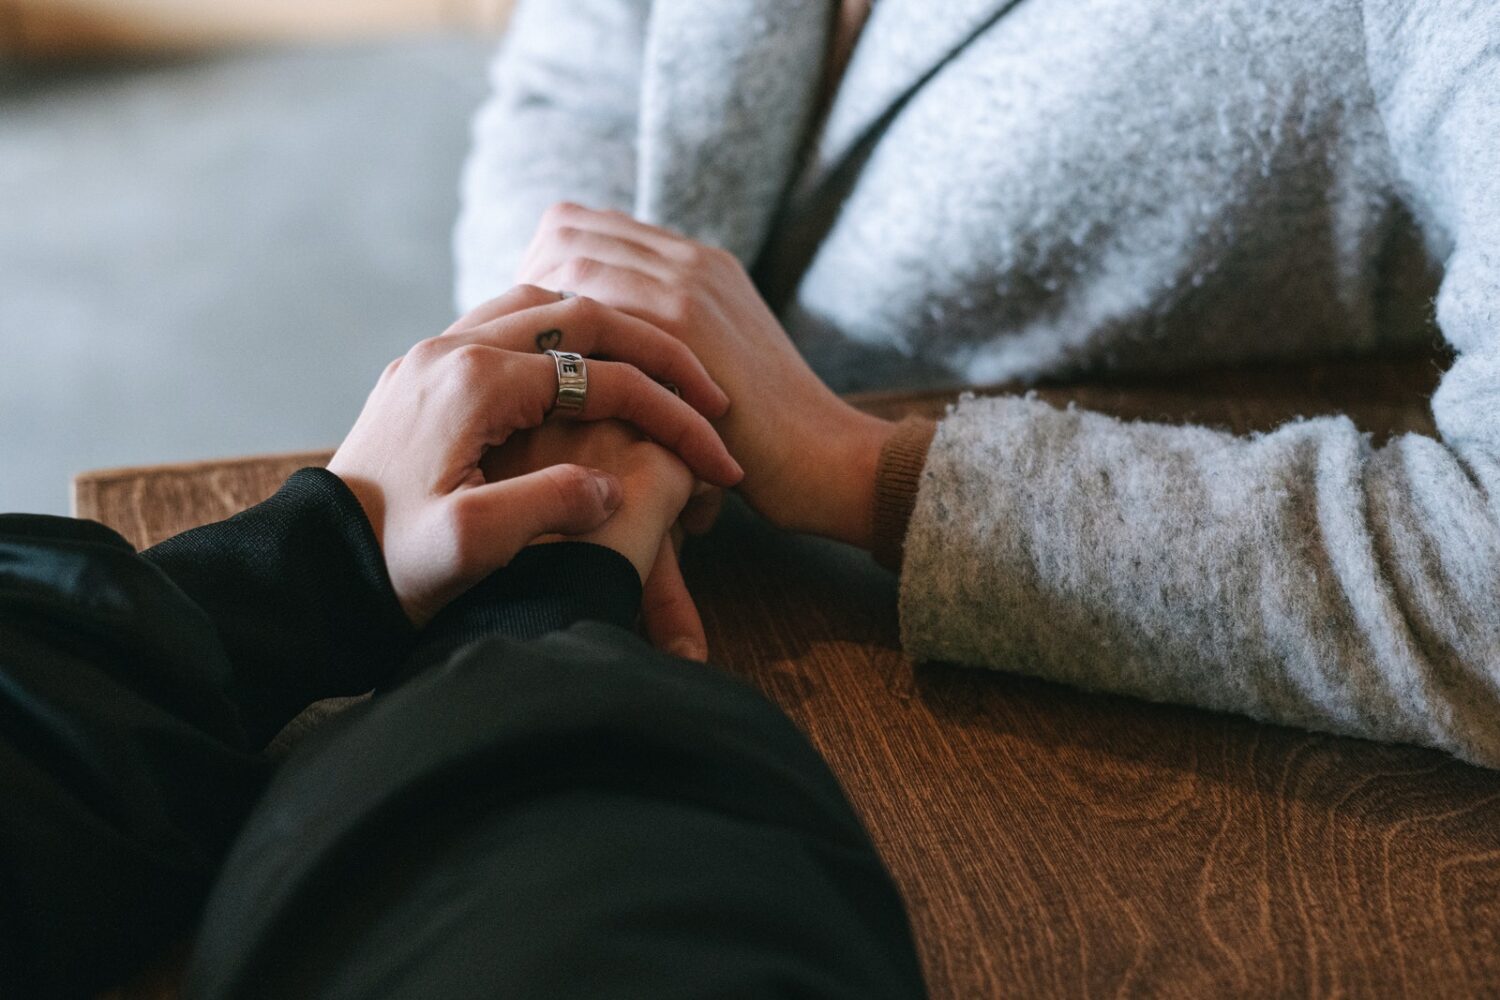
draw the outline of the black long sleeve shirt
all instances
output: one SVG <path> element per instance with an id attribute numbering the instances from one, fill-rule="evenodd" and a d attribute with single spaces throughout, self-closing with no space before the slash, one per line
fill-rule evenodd
<path id="1" fill-rule="evenodd" d="M 0 997 L 78 996 L 114 983 L 180 937 L 197 930 L 196 987 L 206 995 L 328 995 L 327 983 L 356 984 L 339 962 L 367 970 L 388 961 L 423 970 L 410 995 L 443 996 L 441 977 L 456 985 L 475 934 L 510 963 L 517 995 L 569 995 L 555 943 L 576 938 L 591 912 L 607 927 L 665 894 L 699 917 L 739 922 L 749 944 L 687 948 L 676 930 L 661 937 L 659 967 L 686 985 L 763 979 L 827 983 L 826 995 L 870 995 L 868 983 L 882 980 L 903 996 L 918 979 L 900 901 L 835 781 L 786 719 L 751 691 L 712 670 L 660 658 L 624 632 L 639 611 L 640 581 L 624 557 L 596 546 L 568 543 L 529 549 L 417 633 L 400 612 L 369 522 L 341 480 L 322 470 L 302 470 L 265 504 L 137 554 L 117 534 L 93 523 L 37 516 L 0 516 Z M 261 752 L 274 734 L 313 700 L 390 689 L 279 771 Z M 431 968 L 380 941 L 391 925 L 444 921 L 444 906 L 467 912 L 440 946 L 457 951 Z M 530 891 L 594 901 L 551 915 L 552 932 L 497 940 L 496 928 L 515 924 L 510 910 L 482 916 L 487 905 L 521 906 Z M 362 871 L 335 905 L 309 902 L 308 887 L 342 866 Z M 468 837 L 466 849 L 429 853 L 432 826 Z M 372 867 L 371 859 L 416 850 L 423 861 Z M 705 853 L 684 862 L 679 839 L 690 829 Z M 493 840 L 524 814 L 530 835 Z M 576 995 L 608 994 L 585 975 Z M 317 911 L 316 931 L 286 937 Z M 506 883 L 522 855 L 523 884 Z M 432 897 L 432 884 L 467 887 Z M 383 905 L 360 901 L 376 885 Z M 459 763 L 483 758 L 479 773 Z"/>

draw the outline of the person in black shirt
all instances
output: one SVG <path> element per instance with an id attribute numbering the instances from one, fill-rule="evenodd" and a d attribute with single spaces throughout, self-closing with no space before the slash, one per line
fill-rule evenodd
<path id="1" fill-rule="evenodd" d="M 924 993 L 902 901 L 837 782 L 791 722 L 755 692 L 713 669 L 657 653 L 633 634 L 645 580 L 697 478 L 728 487 L 739 473 L 707 420 L 728 405 L 700 367 L 612 336 L 631 321 L 596 304 L 519 289 L 390 365 L 329 468 L 300 470 L 267 502 L 139 553 L 101 524 L 45 516 L 0 516 L 0 997 L 82 997 L 120 982 L 175 943 L 192 940 L 183 996 L 217 998 L 708 997 L 712 996 L 907 997 Z M 612 354 L 616 362 L 590 361 L 582 422 L 541 424 L 559 391 L 553 357 L 504 349 L 523 334 Z M 313 701 L 376 690 L 275 761 L 264 750 L 276 733 Z M 678 385 L 679 399 L 647 375 Z"/>

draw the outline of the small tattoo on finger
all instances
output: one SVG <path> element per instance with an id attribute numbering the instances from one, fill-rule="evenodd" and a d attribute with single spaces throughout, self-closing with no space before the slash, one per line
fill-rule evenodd
<path id="1" fill-rule="evenodd" d="M 557 348 L 562 343 L 563 333 L 560 329 L 550 329 L 537 334 L 535 341 L 538 351 L 543 352 Z"/>

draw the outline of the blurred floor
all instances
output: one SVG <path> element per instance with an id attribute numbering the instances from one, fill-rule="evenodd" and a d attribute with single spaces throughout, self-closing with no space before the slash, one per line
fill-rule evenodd
<path id="1" fill-rule="evenodd" d="M 68 477 L 81 469 L 332 446 L 349 426 L 382 366 L 414 340 L 440 331 L 452 319 L 450 238 L 469 116 L 484 94 L 487 43 L 445 38 L 347 48 L 242 54 L 174 64 L 97 69 L 40 79 L 9 75 L 0 81 L 0 509 L 66 513 Z"/>

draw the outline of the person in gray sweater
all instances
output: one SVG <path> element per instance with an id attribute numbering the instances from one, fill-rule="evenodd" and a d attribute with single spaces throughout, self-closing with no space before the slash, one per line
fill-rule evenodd
<path id="1" fill-rule="evenodd" d="M 1090 688 L 1227 710 L 1286 724 L 1443 748 L 1469 761 L 1500 767 L 1500 5 L 1490 0 L 877 0 L 523 0 L 495 67 L 495 94 L 478 118 L 457 239 L 460 302 L 467 308 L 518 280 L 598 298 L 685 341 L 733 400 L 720 431 L 746 471 L 743 494 L 776 524 L 863 544 L 899 571 L 902 642 L 912 656 L 1025 672 Z M 1439 436 L 1402 435 L 1377 448 L 1344 417 L 1307 418 L 1250 438 L 1201 427 L 1131 423 L 1018 397 L 961 400 L 939 424 L 888 424 L 852 411 L 831 389 L 1007 380 L 1374 353 L 1430 342 L 1433 315 L 1456 358 L 1431 403 Z"/>

